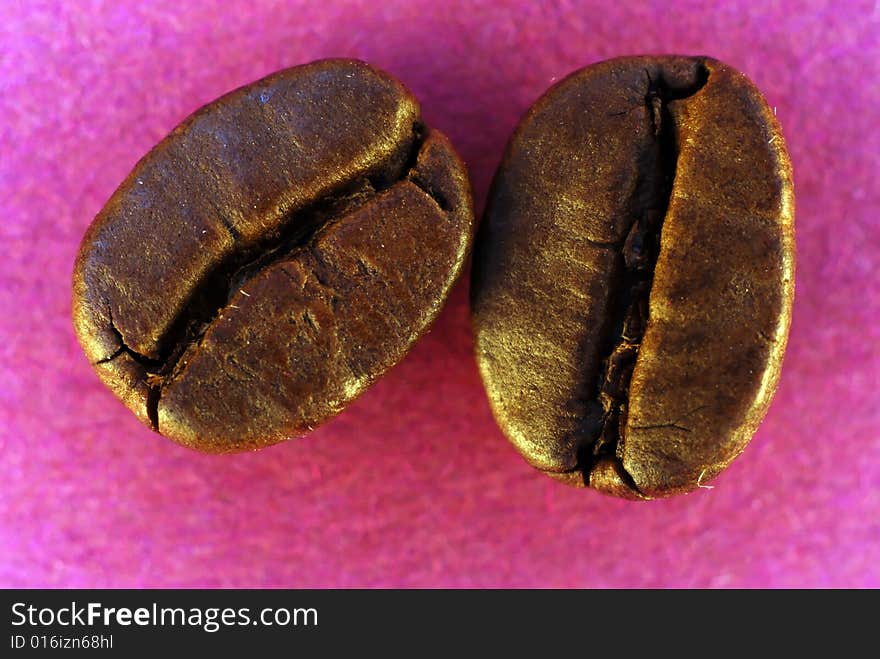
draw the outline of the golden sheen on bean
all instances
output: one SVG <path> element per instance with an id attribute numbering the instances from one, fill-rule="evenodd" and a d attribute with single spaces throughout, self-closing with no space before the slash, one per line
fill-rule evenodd
<path id="1" fill-rule="evenodd" d="M 364 63 L 350 60 L 326 60 L 285 70 L 228 94 L 194 113 L 140 161 L 96 217 L 82 241 L 73 279 L 73 319 L 80 343 L 101 379 L 148 426 L 179 443 L 206 452 L 228 452 L 262 447 L 304 433 L 336 414 L 407 353 L 436 318 L 468 254 L 473 230 L 473 212 L 467 172 L 446 137 L 424 125 L 416 99 L 396 79 Z"/>
<path id="2" fill-rule="evenodd" d="M 710 57 L 622 57 L 583 68 L 552 87 L 526 114 L 511 139 L 495 177 L 476 243 L 472 279 L 472 314 L 478 363 L 495 418 L 509 439 L 531 465 L 560 480 L 628 498 L 645 499 L 688 492 L 710 481 L 743 451 L 767 411 L 777 384 L 788 333 L 794 288 L 794 209 L 791 166 L 776 118 L 759 91 L 743 74 Z"/>

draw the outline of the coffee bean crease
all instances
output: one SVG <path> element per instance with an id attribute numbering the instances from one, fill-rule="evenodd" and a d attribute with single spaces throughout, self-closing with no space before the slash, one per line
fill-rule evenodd
<path id="1" fill-rule="evenodd" d="M 669 103 L 691 97 L 704 87 L 709 77 L 709 70 L 700 62 L 695 82 L 684 87 L 670 88 L 665 82 L 662 71 L 653 79 L 649 70 L 645 70 L 647 87 L 644 99 L 656 141 L 653 149 L 648 151 L 648 162 L 642 162 L 643 173 L 635 189 L 636 206 L 626 237 L 613 245 L 621 254 L 624 265 L 624 273 L 619 287 L 614 293 L 617 307 L 608 320 L 608 333 L 605 342 L 610 348 L 601 360 L 603 367 L 599 373 L 596 388 L 598 397 L 586 405 L 589 412 L 585 417 L 577 468 L 582 472 L 586 483 L 596 461 L 607 456 L 615 460 L 618 444 L 625 440 L 629 381 L 637 359 L 642 336 L 648 321 L 648 305 L 654 268 L 659 255 L 661 230 L 675 179 L 678 150 L 674 121 L 669 111 Z M 686 428 L 673 423 L 658 427 L 671 428 L 689 432 Z M 625 466 L 620 462 L 618 471 L 625 473 Z M 629 480 L 636 491 L 635 483 L 630 476 Z"/>
<path id="2" fill-rule="evenodd" d="M 235 293 L 246 289 L 249 282 L 262 271 L 276 264 L 296 259 L 306 253 L 320 265 L 312 272 L 317 282 L 321 283 L 321 271 L 329 268 L 313 245 L 316 236 L 333 230 L 334 225 L 370 203 L 379 195 L 401 181 L 410 180 L 445 213 L 449 210 L 446 202 L 423 183 L 416 173 L 416 163 L 427 129 L 422 123 L 413 125 L 414 140 L 403 174 L 396 177 L 379 175 L 356 181 L 337 194 L 320 199 L 311 206 L 292 214 L 284 220 L 276 234 L 248 249 L 233 253 L 226 262 L 219 263 L 214 274 L 210 274 L 204 285 L 195 291 L 192 302 L 175 322 L 168 339 L 161 341 L 163 357 L 153 361 L 129 349 L 125 350 L 146 367 L 150 390 L 147 402 L 147 414 L 158 431 L 158 407 L 164 386 L 174 380 L 187 360 L 194 359 L 208 329 L 231 303 Z M 366 274 L 372 270 L 360 257 L 357 262 Z M 183 336 L 175 340 L 173 335 L 185 327 Z M 336 304 L 336 297 L 331 296 L 331 305 Z"/>

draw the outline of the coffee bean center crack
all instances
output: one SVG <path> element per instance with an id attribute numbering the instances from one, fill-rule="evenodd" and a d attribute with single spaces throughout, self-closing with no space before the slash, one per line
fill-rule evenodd
<path id="1" fill-rule="evenodd" d="M 408 181 L 423 191 L 444 213 L 449 211 L 449 203 L 419 176 L 415 166 L 428 130 L 421 122 L 413 125 L 413 142 L 402 170 L 388 165 L 383 171 L 358 178 L 336 192 L 292 213 L 284 219 L 279 228 L 264 237 L 255 244 L 238 250 L 216 264 L 192 294 L 189 301 L 159 343 L 159 359 L 153 359 L 130 349 L 110 314 L 110 326 L 120 345 L 115 352 L 97 363 L 106 363 L 125 353 L 143 367 L 147 374 L 147 415 L 153 428 L 158 430 L 158 409 L 163 387 L 175 379 L 183 366 L 182 359 L 185 353 L 190 361 L 208 330 L 224 309 L 230 306 L 234 296 L 246 289 L 247 282 L 264 270 L 279 262 L 295 259 L 298 254 L 310 250 L 318 235 L 328 231 L 342 219 L 354 213 L 397 183 Z M 217 219 L 226 226 L 233 240 L 237 240 L 238 233 L 221 214 Z"/>
<path id="2" fill-rule="evenodd" d="M 602 365 L 595 387 L 598 396 L 588 403 L 588 412 L 584 420 L 576 470 L 582 472 L 588 485 L 591 470 L 600 459 L 612 457 L 617 460 L 619 475 L 636 491 L 635 482 L 623 467 L 618 450 L 624 443 L 628 409 L 629 386 L 648 319 L 648 303 L 656 264 L 660 250 L 660 234 L 669 204 L 676 172 L 678 153 L 677 129 L 668 104 L 693 96 L 707 83 L 709 70 L 701 66 L 696 83 L 684 88 L 670 88 L 661 73 L 653 77 L 645 71 L 647 88 L 644 103 L 654 138 L 650 146 L 642 153 L 638 165 L 640 170 L 634 194 L 634 210 L 625 240 L 613 247 L 619 250 L 621 274 L 610 294 L 614 306 L 606 324 Z"/>

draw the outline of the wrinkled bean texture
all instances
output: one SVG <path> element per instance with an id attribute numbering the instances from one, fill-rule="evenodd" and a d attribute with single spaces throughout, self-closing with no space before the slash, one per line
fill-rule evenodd
<path id="1" fill-rule="evenodd" d="M 563 481 L 628 498 L 645 499 L 687 492 L 709 481 L 743 451 L 766 412 L 778 380 L 788 332 L 794 289 L 793 193 L 791 167 L 775 116 L 758 90 L 745 76 L 719 61 L 702 57 L 627 57 L 599 63 L 576 72 L 550 89 L 526 114 L 511 139 L 495 177 L 485 217 L 476 242 L 472 284 L 472 307 L 477 359 L 494 414 L 502 429 L 530 464 Z"/>
<path id="2" fill-rule="evenodd" d="M 474 229 L 471 195 L 465 168 L 446 138 L 423 124 L 416 98 L 392 77 L 356 60 L 325 60 L 279 72 L 235 91 L 195 112 L 138 163 L 94 220 L 82 242 L 73 277 L 73 319 L 79 341 L 99 376 L 142 422 L 179 443 L 210 453 L 259 448 L 305 433 L 340 411 L 405 354 L 436 318 L 466 259 Z"/>

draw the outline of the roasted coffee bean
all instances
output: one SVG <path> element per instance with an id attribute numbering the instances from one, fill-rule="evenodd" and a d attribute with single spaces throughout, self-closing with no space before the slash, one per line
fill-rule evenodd
<path id="1" fill-rule="evenodd" d="M 207 452 L 229 452 L 266 446 L 306 432 L 338 412 L 405 355 L 436 318 L 466 258 L 473 232 L 473 212 L 466 170 L 445 136 L 423 125 L 417 101 L 397 80 L 361 62 L 326 60 L 282 71 L 228 94 L 194 113 L 142 159 L 99 213 L 83 238 L 73 278 L 73 318 L 78 338 L 99 376 L 146 425 L 182 444 Z"/>
<path id="2" fill-rule="evenodd" d="M 690 491 L 712 479 L 744 449 L 765 414 L 777 384 L 789 326 L 794 286 L 793 192 L 790 162 L 774 115 L 753 83 L 724 63 L 701 57 L 630 57 L 606 61 L 578 71 L 554 86 L 530 109 L 514 133 L 497 172 L 475 248 L 472 287 L 472 309 L 478 362 L 497 423 L 530 464 L 566 482 L 629 498 L 652 498 Z"/>

